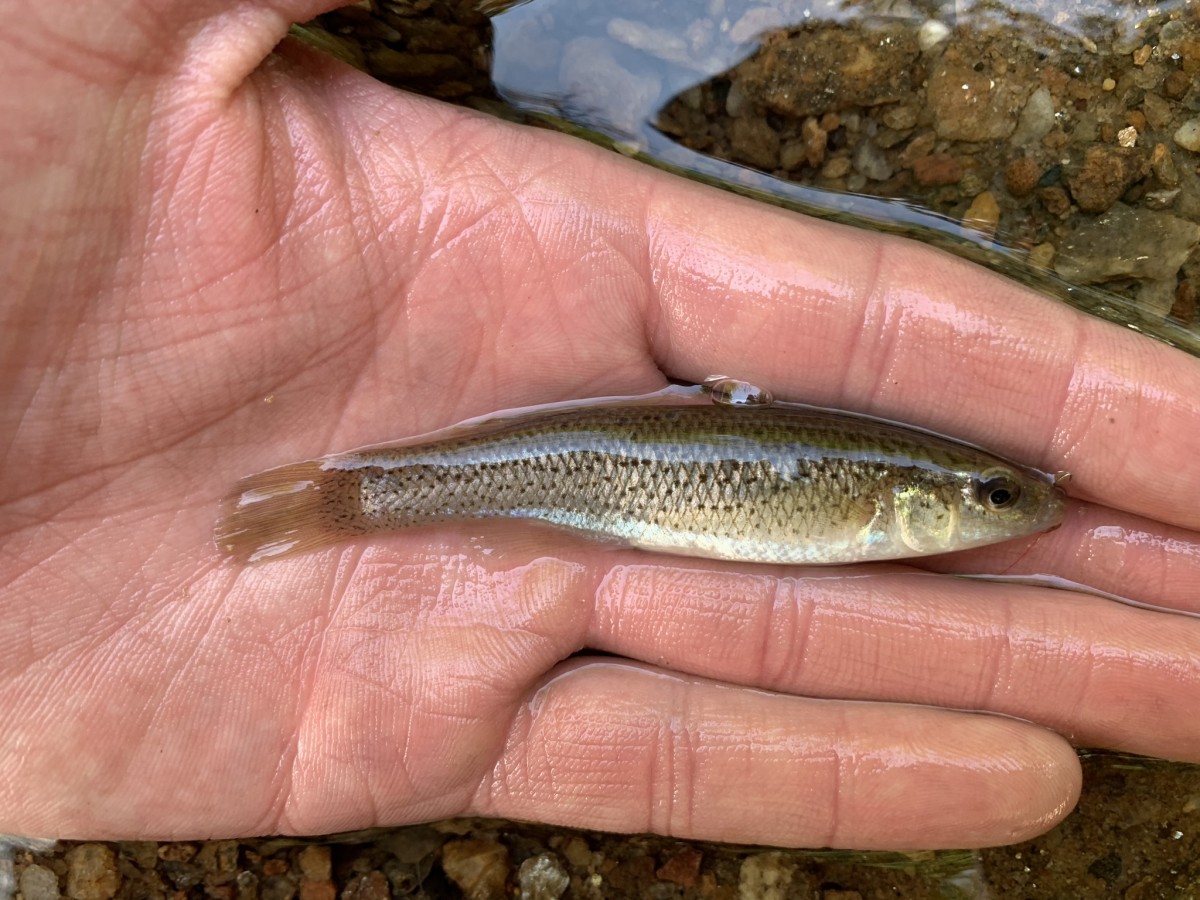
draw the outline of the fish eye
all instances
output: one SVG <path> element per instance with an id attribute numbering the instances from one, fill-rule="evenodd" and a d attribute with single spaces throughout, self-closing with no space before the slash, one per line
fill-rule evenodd
<path id="1" fill-rule="evenodd" d="M 1020 485 L 1013 479 L 1006 475 L 998 473 L 985 473 L 976 481 L 975 488 L 976 498 L 984 506 L 992 510 L 1002 510 L 1012 507 L 1020 497 L 1021 492 Z"/>

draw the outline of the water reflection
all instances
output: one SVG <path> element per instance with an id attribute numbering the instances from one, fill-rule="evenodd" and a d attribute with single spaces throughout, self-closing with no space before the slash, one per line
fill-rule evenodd
<path id="1" fill-rule="evenodd" d="M 1007 2 L 918 3 L 909 1 L 752 3 L 720 0 L 699 4 L 540 0 L 510 7 L 494 19 L 492 76 L 497 91 L 514 107 L 656 165 L 811 214 L 921 238 L 1009 274 L 1088 311 L 1200 353 L 1195 308 L 1200 233 L 1199 120 L 1200 16 L 1186 4 Z"/>

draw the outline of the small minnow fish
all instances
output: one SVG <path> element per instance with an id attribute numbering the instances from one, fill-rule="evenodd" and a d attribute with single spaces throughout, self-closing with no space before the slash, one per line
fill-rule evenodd
<path id="1" fill-rule="evenodd" d="M 675 554 L 767 563 L 838 564 L 936 554 L 1003 541 L 1056 527 L 1064 515 L 1063 472 L 1055 476 L 1009 462 L 977 447 L 873 417 L 772 401 L 768 393 L 732 379 L 716 378 L 701 389 L 672 389 L 650 397 L 551 405 L 481 419 L 403 443 L 365 449 L 268 470 L 241 480 L 216 531 L 218 547 L 236 559 L 250 562 L 316 548 L 369 533 L 462 520 L 496 518 L 533 520 L 594 539 Z M 699 390 L 710 396 L 696 403 Z"/>

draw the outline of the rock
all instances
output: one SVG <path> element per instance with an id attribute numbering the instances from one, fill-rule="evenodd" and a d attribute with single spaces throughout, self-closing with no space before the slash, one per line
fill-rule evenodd
<path id="1" fill-rule="evenodd" d="M 1043 242 L 1032 247 L 1027 257 L 1027 261 L 1030 266 L 1039 269 L 1049 269 L 1056 254 L 1056 246 L 1048 242 Z"/>
<path id="2" fill-rule="evenodd" d="M 911 167 L 915 181 L 920 185 L 925 187 L 944 186 L 957 183 L 962 177 L 963 173 L 962 166 L 955 157 L 945 153 L 925 156 L 914 160 Z"/>
<path id="3" fill-rule="evenodd" d="M 700 866 L 704 855 L 693 847 L 684 847 L 669 857 L 663 865 L 657 869 L 656 875 L 660 880 L 671 882 L 686 888 L 694 887 L 698 882 Z"/>
<path id="4" fill-rule="evenodd" d="M 1169 287 L 1173 298 L 1175 275 L 1200 240 L 1200 225 L 1165 212 L 1137 209 L 1116 203 L 1108 212 L 1081 225 L 1061 244 L 1055 263 L 1056 273 L 1074 283 L 1092 284 L 1131 279 L 1144 282 L 1158 282 Z M 1159 288 L 1147 288 L 1148 295 L 1158 297 L 1167 295 Z"/>
<path id="5" fill-rule="evenodd" d="M 976 196 L 964 214 L 962 221 L 963 225 L 981 234 L 989 239 L 994 237 L 999 221 L 1001 211 L 993 193 L 985 190 Z"/>
<path id="6" fill-rule="evenodd" d="M 387 878 L 382 871 L 373 869 L 354 878 L 346 884 L 341 895 L 341 900 L 390 900 L 391 896 Z"/>
<path id="7" fill-rule="evenodd" d="M 1064 219 L 1071 209 L 1070 198 L 1065 189 L 1058 185 L 1037 188 L 1037 196 L 1048 213 Z"/>
<path id="8" fill-rule="evenodd" d="M 1200 152 L 1200 117 L 1188 119 L 1176 130 L 1173 136 L 1175 143 L 1184 149 L 1194 152 Z"/>
<path id="9" fill-rule="evenodd" d="M 1169 74 L 1165 80 L 1163 86 L 1163 90 L 1167 97 L 1172 100 L 1181 100 L 1187 93 L 1191 86 L 1191 79 L 1187 74 L 1180 70 L 1176 69 Z"/>
<path id="10" fill-rule="evenodd" d="M 846 28 L 840 25 L 824 26 L 807 29 L 770 43 L 736 69 L 736 75 L 747 95 L 766 108 L 795 118 L 858 107 L 867 107 L 899 101 L 910 95 L 912 90 L 912 67 L 918 55 L 916 40 L 911 28 L 891 24 L 880 27 Z"/>
<path id="11" fill-rule="evenodd" d="M 108 846 L 97 843 L 86 843 L 73 848 L 67 852 L 66 894 L 73 900 L 110 900 L 117 892 L 120 882 L 114 853 Z"/>
<path id="12" fill-rule="evenodd" d="M 210 841 L 203 844 L 194 860 L 204 874 L 205 884 L 211 886 L 226 884 L 234 880 L 238 867 L 238 842 L 233 840 Z"/>
<path id="13" fill-rule="evenodd" d="M 568 863 L 575 869 L 584 870 L 588 869 L 593 861 L 593 853 L 585 839 L 576 834 L 567 838 L 563 844 L 561 850 Z"/>
<path id="14" fill-rule="evenodd" d="M 863 140 L 855 150 L 853 159 L 854 169 L 870 180 L 879 181 L 885 181 L 894 174 L 894 169 L 883 153 L 870 140 Z"/>
<path id="15" fill-rule="evenodd" d="M 1165 99 L 1153 93 L 1148 93 L 1144 95 L 1142 108 L 1148 123 L 1152 127 L 1159 130 L 1165 128 L 1171 123 L 1173 115 L 1170 103 Z"/>
<path id="16" fill-rule="evenodd" d="M 1040 168 L 1035 161 L 1027 157 L 1020 157 L 1011 161 L 1005 169 L 1005 187 L 1012 196 L 1022 198 L 1031 194 L 1036 187 L 1041 177 Z"/>
<path id="17" fill-rule="evenodd" d="M 22 871 L 19 881 L 19 888 L 24 900 L 57 900 L 60 896 L 58 877 L 51 869 L 35 864 L 30 864 Z"/>
<path id="18" fill-rule="evenodd" d="M 521 900 L 558 900 L 566 891 L 570 884 L 570 877 L 555 854 L 548 852 L 543 852 L 522 862 L 518 870 L 517 877 Z"/>
<path id="19" fill-rule="evenodd" d="M 1174 188 L 1179 182 L 1179 174 L 1170 150 L 1164 143 L 1157 143 L 1153 149 L 1150 162 L 1151 170 L 1159 183 L 1168 188 Z"/>
<path id="20" fill-rule="evenodd" d="M 950 28 L 940 21 L 933 19 L 927 19 L 921 25 L 918 32 L 918 47 L 924 53 L 933 49 L 943 42 L 950 34 Z"/>
<path id="21" fill-rule="evenodd" d="M 746 857 L 742 862 L 740 869 L 738 891 L 740 900 L 785 900 L 794 874 L 794 864 L 784 862 L 782 854 L 776 851 L 761 853 Z"/>
<path id="22" fill-rule="evenodd" d="M 446 876 L 461 889 L 466 900 L 504 900 L 507 895 L 506 886 L 509 866 L 507 848 L 494 841 L 478 839 L 466 839 L 449 842 L 442 847 L 442 866 Z"/>
<path id="23" fill-rule="evenodd" d="M 1047 87 L 1043 86 L 1033 92 L 1027 99 L 1018 119 L 1017 125 L 1010 138 L 1010 143 L 1014 146 L 1023 148 L 1039 141 L 1051 131 L 1055 123 L 1055 113 L 1052 95 Z"/>
<path id="24" fill-rule="evenodd" d="M 331 852 L 329 846 L 313 844 L 304 848 L 298 856 L 297 863 L 303 878 L 314 881 L 325 881 L 332 878 L 332 871 Z"/>
<path id="25" fill-rule="evenodd" d="M 996 77 L 988 68 L 978 71 L 965 61 L 953 61 L 943 57 L 934 66 L 928 79 L 927 102 L 933 114 L 938 136 L 944 139 L 977 142 L 1005 138 L 1014 133 L 1022 99 L 1013 79 Z"/>
<path id="26" fill-rule="evenodd" d="M 1101 144 L 1090 146 L 1086 151 L 1082 161 L 1067 168 L 1064 175 L 1072 197 L 1082 211 L 1095 213 L 1107 211 L 1132 184 L 1145 176 L 1148 170 L 1147 161 L 1142 153 L 1134 149 Z"/>
<path id="27" fill-rule="evenodd" d="M 729 126 L 730 152 L 734 159 L 764 171 L 772 171 L 779 166 L 780 152 L 780 139 L 778 134 L 764 119 L 756 117 L 734 118 Z"/>
<path id="28" fill-rule="evenodd" d="M 297 888 L 295 880 L 285 875 L 266 876 L 260 883 L 260 897 L 264 900 L 291 900 L 296 896 Z M 349 887 L 344 894 L 348 893 Z"/>

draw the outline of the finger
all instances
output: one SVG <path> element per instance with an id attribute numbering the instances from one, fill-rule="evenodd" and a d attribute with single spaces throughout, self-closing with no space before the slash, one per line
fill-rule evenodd
<path id="1" fill-rule="evenodd" d="M 599 588 L 587 645 L 698 675 L 810 696 L 898 701 L 1007 714 L 1051 727 L 1081 746 L 1104 747 L 1181 760 L 1200 760 L 1200 722 L 1195 715 L 1195 698 L 1200 692 L 1200 622 L 1057 590 L 969 581 L 910 570 L 778 574 L 731 568 L 715 572 L 688 565 L 637 564 L 614 566 Z"/>
<path id="2" fill-rule="evenodd" d="M 1080 774 L 1075 753 L 1058 737 L 1025 723 L 979 715 L 883 704 L 819 701 L 750 690 L 604 660 L 574 666 L 548 681 L 517 714 L 498 763 L 481 785 L 474 806 L 477 813 L 623 832 L 653 832 L 686 838 L 796 846 L 877 849 L 975 847 L 1015 842 L 1046 831 L 1071 809 L 1078 794 Z"/>
<path id="3" fill-rule="evenodd" d="M 1057 529 L 1028 540 L 1015 541 L 919 561 L 919 567 L 945 573 L 1019 575 L 1050 575 L 1147 605 L 1200 614 L 1200 534 L 1087 503 L 1070 503 L 1064 524 Z"/>
<path id="4" fill-rule="evenodd" d="M 662 366 L 677 377 L 694 380 L 719 371 L 763 383 L 784 398 L 849 408 L 904 420 L 973 441 L 1047 469 L 1073 472 L 1072 494 L 1187 527 L 1200 528 L 1200 473 L 1192 451 L 1200 437 L 1200 363 L 1180 352 L 1075 311 L 946 254 L 899 239 L 834 226 L 718 195 L 702 187 L 678 187 L 654 192 L 648 211 L 652 272 L 658 295 L 653 347 Z"/>

